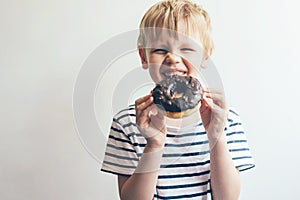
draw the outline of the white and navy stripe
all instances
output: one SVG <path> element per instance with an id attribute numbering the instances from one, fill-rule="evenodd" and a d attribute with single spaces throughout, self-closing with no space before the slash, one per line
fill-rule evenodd
<path id="1" fill-rule="evenodd" d="M 183 129 L 176 129 L 167 127 L 167 134 L 163 157 L 158 178 L 154 199 L 211 199 L 210 174 L 210 154 L 208 141 L 206 133 L 202 123 Z M 146 144 L 146 140 L 139 132 L 135 123 L 135 113 L 134 106 L 131 106 L 119 112 L 114 118 L 112 124 L 101 171 L 112 173 L 118 175 L 129 176 L 133 174 Z M 227 143 L 235 166 L 241 171 L 254 167 L 254 164 L 240 119 L 237 113 L 234 109 L 229 109 L 228 124 L 225 130 L 227 138 Z"/>

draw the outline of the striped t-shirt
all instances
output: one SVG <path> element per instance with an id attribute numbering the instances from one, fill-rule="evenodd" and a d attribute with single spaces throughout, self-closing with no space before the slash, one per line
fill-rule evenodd
<path id="1" fill-rule="evenodd" d="M 201 121 L 197 121 L 197 123 L 192 123 L 187 126 L 175 127 L 167 126 L 167 131 L 166 140 L 155 192 L 153 199 L 187 199 L 191 200 L 198 199 L 212 199 L 210 183 L 210 154 L 208 141 L 206 133 Z M 119 112 L 113 119 L 104 159 L 101 171 L 112 173 L 118 175 L 129 176 L 133 174 L 142 155 L 146 142 L 145 138 L 140 134 L 136 126 L 135 114 L 135 110 L 134 106 L 129 106 L 128 108 Z M 254 167 L 254 164 L 239 116 L 233 108 L 229 108 L 228 121 L 225 130 L 227 140 L 228 148 L 231 154 L 235 167 L 241 171 Z"/>

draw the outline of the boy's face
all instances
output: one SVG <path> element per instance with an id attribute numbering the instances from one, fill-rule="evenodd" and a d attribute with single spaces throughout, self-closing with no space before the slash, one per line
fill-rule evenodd
<path id="1" fill-rule="evenodd" d="M 147 42 L 147 49 L 139 49 L 139 51 L 143 66 L 144 69 L 148 69 L 151 77 L 155 83 L 157 83 L 169 76 L 176 74 L 179 75 L 188 76 L 199 77 L 200 73 L 200 67 L 207 58 L 202 47 L 200 40 L 200 36 L 196 34 L 190 34 L 190 38 L 189 38 L 179 33 L 177 38 L 172 34 L 167 31 L 159 35 L 159 37 Z"/>

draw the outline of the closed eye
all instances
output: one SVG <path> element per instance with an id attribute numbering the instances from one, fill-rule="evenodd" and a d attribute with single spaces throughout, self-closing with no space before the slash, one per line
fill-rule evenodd
<path id="1" fill-rule="evenodd" d="M 191 52 L 196 51 L 194 49 L 190 48 L 181 48 L 181 51 L 188 52 L 193 51 Z"/>
<path id="2" fill-rule="evenodd" d="M 167 54 L 168 52 L 168 50 L 166 49 L 156 49 L 152 50 L 152 53 L 163 54 Z"/>

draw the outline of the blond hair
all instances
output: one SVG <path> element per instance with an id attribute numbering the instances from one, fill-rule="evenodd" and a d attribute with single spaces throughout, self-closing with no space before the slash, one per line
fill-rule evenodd
<path id="1" fill-rule="evenodd" d="M 159 2 L 154 5 L 146 12 L 141 21 L 140 26 L 140 33 L 138 43 L 143 46 L 146 42 L 145 32 L 143 30 L 147 28 L 158 28 L 169 29 L 176 32 L 181 33 L 188 36 L 192 33 L 200 33 L 201 41 L 204 51 L 209 55 L 211 55 L 214 45 L 211 36 L 211 22 L 208 13 L 196 4 L 188 0 L 165 0 Z M 185 30 L 179 30 L 179 21 L 182 21 L 185 27 Z"/>

